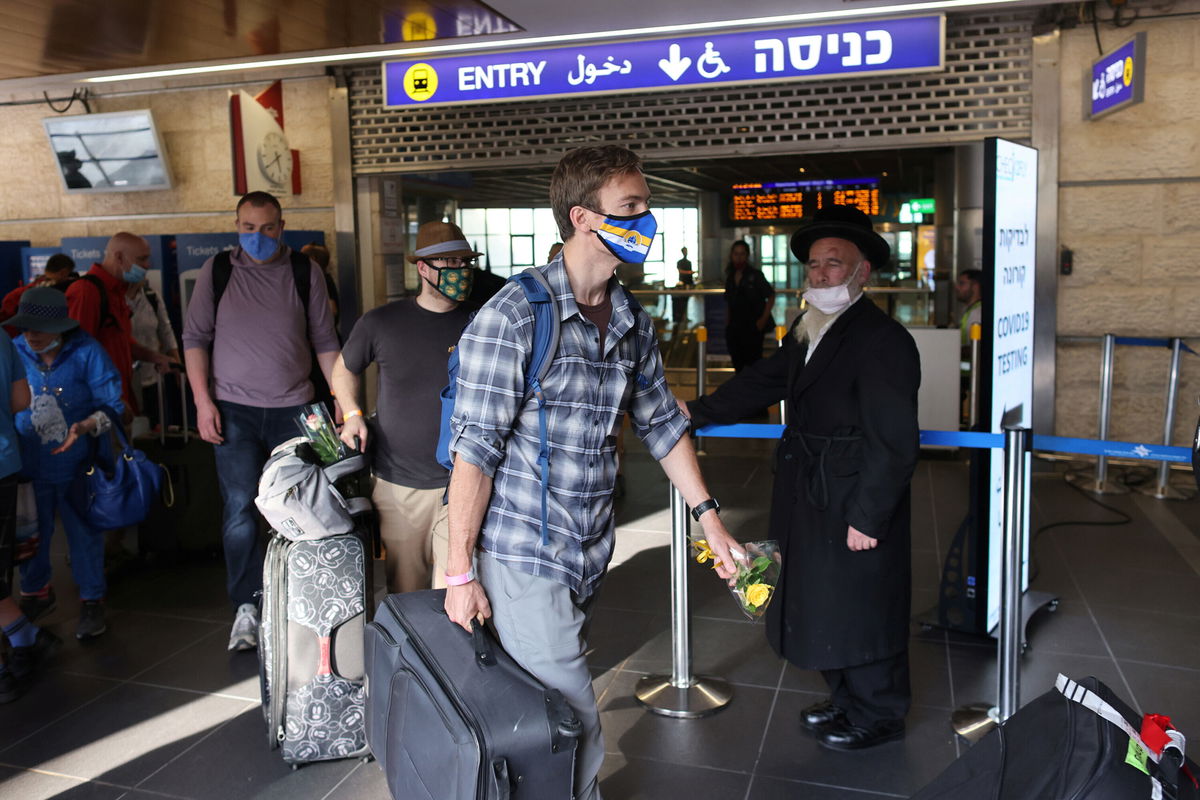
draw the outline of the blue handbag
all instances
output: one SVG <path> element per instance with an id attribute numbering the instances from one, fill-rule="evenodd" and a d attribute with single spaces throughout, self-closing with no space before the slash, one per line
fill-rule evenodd
<path id="1" fill-rule="evenodd" d="M 83 470 L 72 482 L 68 495 L 68 499 L 76 513 L 95 529 L 110 530 L 140 523 L 146 518 L 162 487 L 164 467 L 147 458 L 145 453 L 132 447 L 115 412 L 109 407 L 100 408 L 110 419 L 120 445 L 120 451 L 110 459 L 101 453 L 95 437 L 91 437 L 91 456 Z"/>

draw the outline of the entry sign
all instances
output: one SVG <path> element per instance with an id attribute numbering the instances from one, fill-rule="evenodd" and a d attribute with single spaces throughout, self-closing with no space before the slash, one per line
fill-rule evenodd
<path id="1" fill-rule="evenodd" d="M 985 140 L 984 256 L 991 287 L 990 336 L 984 335 L 990 346 L 990 431 L 1000 433 L 1005 425 L 1032 428 L 1035 292 L 1034 287 L 1036 240 L 1038 151 L 997 137 Z M 994 448 L 991 453 L 989 497 L 987 607 L 987 631 L 998 624 L 1000 612 L 1000 571 L 1002 566 L 1004 450 Z M 1022 591 L 1028 586 L 1028 535 L 1022 559 Z M 1030 472 L 1027 468 L 1025 492 L 1029 491 Z M 1024 522 L 1028 531 L 1028 505 Z"/>
<path id="2" fill-rule="evenodd" d="M 1086 116 L 1092 119 L 1143 101 L 1145 81 L 1146 36 L 1143 32 L 1092 63 L 1090 79 L 1090 101 L 1086 102 Z"/>
<path id="3" fill-rule="evenodd" d="M 615 93 L 723 84 L 856 76 L 866 74 L 941 70 L 943 66 L 944 16 L 929 16 L 861 21 L 792 28 L 698 35 L 572 47 L 385 62 L 383 66 L 384 104 L 389 107 L 470 103 L 596 93 Z"/>

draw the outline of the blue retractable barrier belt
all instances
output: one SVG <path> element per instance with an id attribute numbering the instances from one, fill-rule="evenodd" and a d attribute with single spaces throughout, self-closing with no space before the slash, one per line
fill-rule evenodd
<path id="1" fill-rule="evenodd" d="M 1171 348 L 1173 340 L 1164 338 L 1122 337 L 1115 337 L 1114 342 L 1119 345 L 1130 346 L 1161 347 Z M 1194 355 L 1198 355 L 1196 351 L 1189 347 L 1185 342 L 1181 342 L 1181 349 Z"/>
<path id="2" fill-rule="evenodd" d="M 1154 444 L 1035 435 L 1032 438 L 1032 449 L 1065 453 L 1187 463 L 1193 458 L 1189 447 L 1171 447 Z M 998 449 L 1004 446 L 1003 434 L 978 432 L 922 430 L 919 435 L 922 446 L 943 446 L 988 449 Z M 783 434 L 785 425 L 740 423 L 732 425 L 713 425 L 702 427 L 695 432 L 699 436 L 716 438 L 777 439 Z"/>
<path id="3" fill-rule="evenodd" d="M 1067 453 L 1139 459 L 1156 461 L 1191 462 L 1192 452 L 1189 447 L 1172 447 L 1155 444 L 1095 440 L 1076 438 L 1034 435 L 1032 445 L 1033 449 Z"/>

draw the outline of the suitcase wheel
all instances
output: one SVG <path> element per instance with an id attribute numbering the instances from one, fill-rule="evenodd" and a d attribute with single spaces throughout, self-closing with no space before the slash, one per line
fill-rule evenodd
<path id="1" fill-rule="evenodd" d="M 297 763 L 292 763 L 291 766 L 291 770 L 296 772 L 299 768 L 299 764 Z"/>

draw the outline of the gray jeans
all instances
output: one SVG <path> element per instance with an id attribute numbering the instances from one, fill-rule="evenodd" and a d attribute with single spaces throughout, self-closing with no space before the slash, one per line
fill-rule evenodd
<path id="1" fill-rule="evenodd" d="M 492 623 L 505 649 L 515 661 L 547 687 L 561 691 L 584 726 L 576 756 L 574 797 L 578 800 L 601 800 L 598 783 L 598 774 L 604 758 L 604 746 L 596 700 L 585 656 L 585 634 L 591 603 L 577 604 L 571 589 L 552 580 L 527 574 L 508 567 L 482 551 L 477 557 L 477 572 L 492 609 Z"/>

